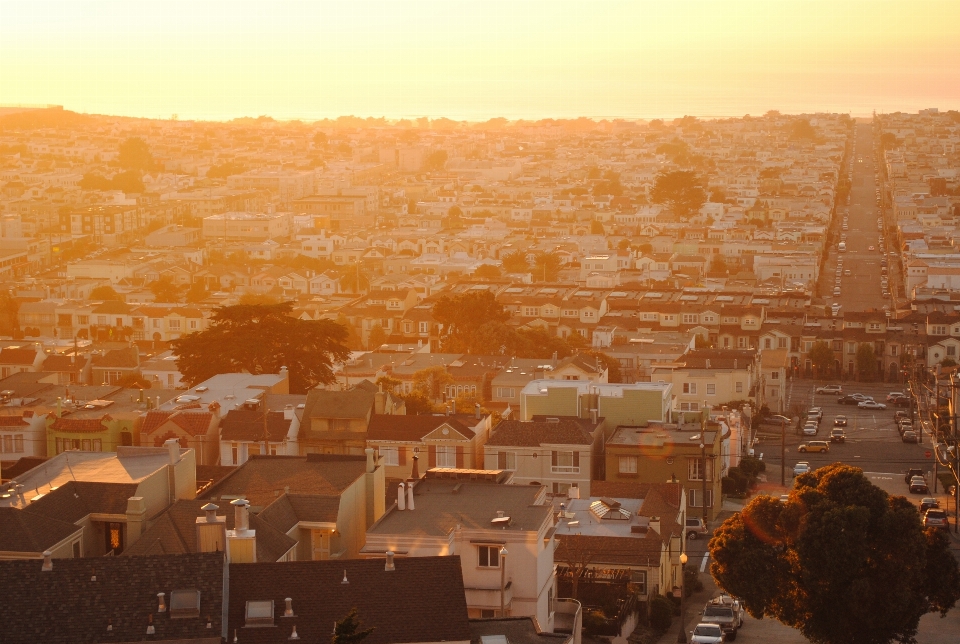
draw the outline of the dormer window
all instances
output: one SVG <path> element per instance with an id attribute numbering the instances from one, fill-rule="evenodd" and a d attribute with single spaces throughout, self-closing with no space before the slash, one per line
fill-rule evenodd
<path id="1" fill-rule="evenodd" d="M 170 618 L 199 618 L 200 614 L 200 591 L 190 589 L 188 590 L 175 590 L 171 592 L 170 603 Z"/>
<path id="2" fill-rule="evenodd" d="M 245 613 L 245 627 L 255 627 L 274 626 L 274 602 L 269 600 L 262 600 L 258 601 L 247 601 Z"/>

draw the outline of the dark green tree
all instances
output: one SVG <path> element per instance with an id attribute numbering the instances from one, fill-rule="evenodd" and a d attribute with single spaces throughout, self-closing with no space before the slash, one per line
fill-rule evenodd
<path id="1" fill-rule="evenodd" d="M 709 272 L 714 273 L 727 273 L 728 267 L 725 259 L 723 255 L 718 253 L 712 256 L 709 267 Z"/>
<path id="2" fill-rule="evenodd" d="M 877 362 L 876 357 L 872 343 L 866 342 L 861 342 L 858 346 L 856 354 L 856 367 L 859 381 L 872 381 L 876 379 L 877 375 Z"/>
<path id="3" fill-rule="evenodd" d="M 685 220 L 696 214 L 706 201 L 706 194 L 700 179 L 694 171 L 679 170 L 670 172 L 662 172 L 656 177 L 654 185 L 651 191 L 651 200 L 655 203 L 666 205 L 679 217 Z"/>
<path id="4" fill-rule="evenodd" d="M 320 383 L 331 383 L 334 379 L 333 364 L 345 361 L 350 352 L 345 343 L 349 335 L 346 327 L 331 320 L 301 320 L 291 316 L 292 302 L 269 305 L 239 305 L 219 308 L 214 313 L 207 329 L 173 341 L 171 345 L 178 358 L 177 364 L 186 381 L 193 386 L 219 373 L 247 372 L 252 374 L 279 373 L 281 367 L 288 367 L 291 393 L 303 393 Z"/>
<path id="5" fill-rule="evenodd" d="M 10 291 L 0 291 L 0 335 L 11 336 L 15 338 L 20 337 L 20 330 L 18 314 L 19 308 L 19 302 Z"/>
<path id="6" fill-rule="evenodd" d="M 144 140 L 138 137 L 130 137 L 120 144 L 118 160 L 120 166 L 125 169 L 129 170 L 144 171 L 152 169 L 154 165 L 153 159 L 148 145 Z"/>
<path id="7" fill-rule="evenodd" d="M 139 171 L 135 170 L 129 170 L 124 172 L 118 173 L 111 179 L 110 185 L 110 189 L 115 190 L 120 190 L 126 193 L 142 193 L 146 190 Z"/>
<path id="8" fill-rule="evenodd" d="M 534 267 L 533 274 L 536 279 L 548 282 L 557 281 L 563 262 L 558 254 L 544 251 L 536 253 L 534 260 Z"/>
<path id="9" fill-rule="evenodd" d="M 336 622 L 331 640 L 332 644 L 355 644 L 362 641 L 376 629 L 372 628 L 362 630 L 357 608 L 353 608 L 345 617 Z"/>
<path id="10" fill-rule="evenodd" d="M 433 171 L 438 172 L 444 170 L 447 160 L 447 152 L 443 150 L 439 150 L 434 152 L 433 152 L 426 157 L 423 168 L 426 171 Z"/>
<path id="11" fill-rule="evenodd" d="M 101 285 L 91 290 L 89 297 L 90 300 L 107 301 L 124 301 L 124 298 L 115 289 L 108 285 Z"/>
<path id="12" fill-rule="evenodd" d="M 895 134 L 891 132 L 886 132 L 881 135 L 880 140 L 881 147 L 885 150 L 890 149 L 896 148 L 899 142 Z"/>
<path id="13" fill-rule="evenodd" d="M 375 324 L 370 330 L 367 343 L 368 350 L 374 351 L 387 342 L 387 334 L 383 327 L 379 324 Z"/>
<path id="14" fill-rule="evenodd" d="M 180 302 L 182 289 L 177 285 L 173 281 L 169 276 L 164 275 L 148 285 L 148 289 L 153 293 L 156 302 L 167 303 L 173 303 Z"/>
<path id="15" fill-rule="evenodd" d="M 193 281 L 185 293 L 184 296 L 185 301 L 189 303 L 199 303 L 208 297 L 208 292 L 202 280 Z"/>
<path id="16" fill-rule="evenodd" d="M 445 351 L 469 351 L 465 347 L 471 346 L 471 337 L 485 324 L 493 322 L 505 322 L 510 316 L 490 291 L 471 292 L 451 296 L 445 295 L 438 298 L 433 309 L 434 320 L 443 325 L 441 344 Z"/>
<path id="17" fill-rule="evenodd" d="M 530 271 L 530 266 L 525 253 L 520 250 L 502 255 L 501 259 L 504 271 L 508 273 L 524 273 Z"/>
<path id="18" fill-rule="evenodd" d="M 798 118 L 793 123 L 790 129 L 790 138 L 793 140 L 815 140 L 817 137 L 817 131 L 811 124 L 808 119 L 802 118 Z"/>
<path id="19" fill-rule="evenodd" d="M 499 278 L 501 275 L 501 271 L 499 267 L 491 264 L 484 264 L 477 268 L 473 274 L 474 278 L 491 279 Z"/>
<path id="20" fill-rule="evenodd" d="M 837 463 L 799 476 L 786 502 L 761 494 L 720 526 L 710 542 L 711 573 L 720 588 L 740 599 L 748 612 L 756 618 L 771 617 L 794 628 L 815 644 L 877 644 L 914 642 L 920 617 L 929 612 L 946 613 L 960 597 L 960 570 L 948 547 L 949 540 L 942 530 L 924 530 L 915 506 L 901 496 L 891 497 L 868 480 L 860 469 Z"/>
<path id="21" fill-rule="evenodd" d="M 830 347 L 829 343 L 823 340 L 817 340 L 811 347 L 808 356 L 819 378 L 824 378 L 829 376 L 833 370 L 835 358 L 833 350 Z"/>

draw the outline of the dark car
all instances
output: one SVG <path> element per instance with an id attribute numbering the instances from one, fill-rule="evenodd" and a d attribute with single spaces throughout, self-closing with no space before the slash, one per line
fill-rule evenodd
<path id="1" fill-rule="evenodd" d="M 862 398 L 851 396 L 853 395 L 846 395 L 838 398 L 837 402 L 840 404 L 853 405 L 857 405 L 862 402 Z"/>
<path id="2" fill-rule="evenodd" d="M 929 494 L 929 488 L 923 476 L 915 476 L 911 478 L 909 485 L 909 492 L 912 494 Z"/>
<path id="3" fill-rule="evenodd" d="M 910 406 L 911 400 L 909 396 L 895 396 L 889 401 L 892 406 L 899 407 L 907 408 Z"/>
<path id="4" fill-rule="evenodd" d="M 905 430 L 902 434 L 902 443 L 919 443 L 919 441 L 917 433 L 911 430 Z"/>
<path id="5" fill-rule="evenodd" d="M 926 510 L 934 508 L 939 508 L 939 502 L 934 498 L 927 497 L 929 498 L 923 498 L 920 503 L 919 508 L 921 515 L 926 512 Z"/>
<path id="6" fill-rule="evenodd" d="M 847 427 L 848 423 L 847 419 L 845 415 L 837 415 L 834 420 L 833 425 L 835 427 Z"/>
<path id="7" fill-rule="evenodd" d="M 906 471 L 904 478 L 904 482 L 909 484 L 912 478 L 918 476 L 923 476 L 923 470 L 919 468 L 911 468 Z"/>

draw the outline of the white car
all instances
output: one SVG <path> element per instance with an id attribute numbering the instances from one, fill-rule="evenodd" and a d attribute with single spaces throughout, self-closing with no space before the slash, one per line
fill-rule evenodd
<path id="1" fill-rule="evenodd" d="M 691 644 L 722 644 L 724 640 L 722 631 L 719 625 L 702 623 L 697 625 L 695 629 L 690 634 L 690 640 Z"/>
<path id="2" fill-rule="evenodd" d="M 812 471 L 808 462 L 798 462 L 794 468 L 794 476 L 798 476 L 805 473 Z"/>
<path id="3" fill-rule="evenodd" d="M 807 436 L 816 436 L 818 432 L 818 426 L 816 421 L 807 421 L 803 429 L 803 434 Z"/>
<path id="4" fill-rule="evenodd" d="M 842 393 L 842 386 L 838 384 L 831 384 L 822 386 L 815 389 L 815 394 L 838 394 Z M 838 307 L 839 309 L 839 305 L 834 305 Z"/>
<path id="5" fill-rule="evenodd" d="M 883 410 L 887 409 L 885 404 L 876 402 L 871 400 L 861 401 L 863 402 L 858 403 L 858 407 L 862 409 Z"/>

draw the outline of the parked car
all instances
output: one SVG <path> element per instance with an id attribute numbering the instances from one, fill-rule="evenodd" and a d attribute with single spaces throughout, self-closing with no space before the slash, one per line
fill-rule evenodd
<path id="1" fill-rule="evenodd" d="M 938 501 L 934 498 L 930 497 L 922 498 L 920 502 L 919 509 L 921 515 L 926 512 L 926 510 L 933 508 L 939 508 L 940 506 Z"/>
<path id="2" fill-rule="evenodd" d="M 911 478 L 909 485 L 909 492 L 912 494 L 927 494 L 929 491 L 927 484 L 923 476 L 915 476 Z"/>
<path id="3" fill-rule="evenodd" d="M 702 536 L 708 535 L 708 529 L 702 518 L 688 518 L 686 520 L 685 528 L 688 539 L 695 540 Z"/>
<path id="4" fill-rule="evenodd" d="M 733 641 L 736 639 L 739 626 L 739 620 L 732 606 L 716 605 L 708 603 L 702 612 L 702 623 L 715 624 L 720 627 L 725 637 L 726 641 Z"/>
<path id="5" fill-rule="evenodd" d="M 909 407 L 911 403 L 911 400 L 909 396 L 903 395 L 905 396 L 894 397 L 890 402 L 893 406 L 898 407 Z"/>
<path id="6" fill-rule="evenodd" d="M 903 431 L 902 438 L 902 443 L 919 443 L 917 433 L 911 430 Z"/>
<path id="7" fill-rule="evenodd" d="M 831 384 L 822 386 L 815 389 L 815 394 L 842 394 L 842 386 L 837 384 Z"/>
<path id="8" fill-rule="evenodd" d="M 738 619 L 738 628 L 742 627 L 744 623 L 745 610 L 739 601 L 727 594 L 724 593 L 710 600 L 708 603 L 714 605 L 721 605 L 733 607 L 734 612 Z"/>
<path id="9" fill-rule="evenodd" d="M 847 419 L 845 415 L 837 415 L 833 422 L 833 427 L 846 427 L 848 423 Z"/>
<path id="10" fill-rule="evenodd" d="M 845 443 L 845 434 L 843 429 L 839 427 L 836 427 L 831 430 L 830 441 L 836 443 Z"/>
<path id="11" fill-rule="evenodd" d="M 808 462 L 798 462 L 794 468 L 794 476 L 798 476 L 805 473 L 812 471 Z"/>
<path id="12" fill-rule="evenodd" d="M 906 394 L 902 392 L 891 392 L 887 394 L 886 399 L 887 402 L 892 402 L 894 398 L 907 396 L 906 395 Z"/>
<path id="13" fill-rule="evenodd" d="M 909 412 L 901 411 L 894 411 L 894 417 L 895 421 L 899 421 L 904 418 L 909 419 L 910 416 Z"/>
<path id="14" fill-rule="evenodd" d="M 919 468 L 911 468 L 906 471 L 904 478 L 905 483 L 909 484 L 911 479 L 918 476 L 923 476 L 923 470 Z"/>
<path id="15" fill-rule="evenodd" d="M 803 428 L 803 434 L 806 436 L 816 436 L 818 432 L 818 424 L 814 421 L 807 421 Z"/>
<path id="16" fill-rule="evenodd" d="M 857 394 L 852 395 L 846 395 L 841 397 L 836 401 L 840 404 L 853 405 L 859 404 L 863 399 L 862 395 Z"/>
<path id="17" fill-rule="evenodd" d="M 721 644 L 724 640 L 724 635 L 720 627 L 715 624 L 702 623 L 697 625 L 695 629 L 690 634 L 690 640 L 691 644 Z"/>
<path id="18" fill-rule="evenodd" d="M 923 528 L 935 527 L 949 530 L 949 521 L 948 516 L 945 510 L 937 508 L 926 510 L 923 516 Z"/>
<path id="19" fill-rule="evenodd" d="M 818 407 L 811 407 L 807 412 L 808 418 L 815 418 L 818 423 L 822 420 L 823 412 L 822 408 Z"/>
<path id="20" fill-rule="evenodd" d="M 798 447 L 798 452 L 804 453 L 809 452 L 816 452 L 818 453 L 829 452 L 829 443 L 826 441 L 810 441 L 806 443 L 801 443 Z"/>
<path id="21" fill-rule="evenodd" d="M 875 410 L 886 410 L 886 404 L 876 402 L 871 400 L 866 400 L 858 403 L 858 407 L 862 409 Z"/>

